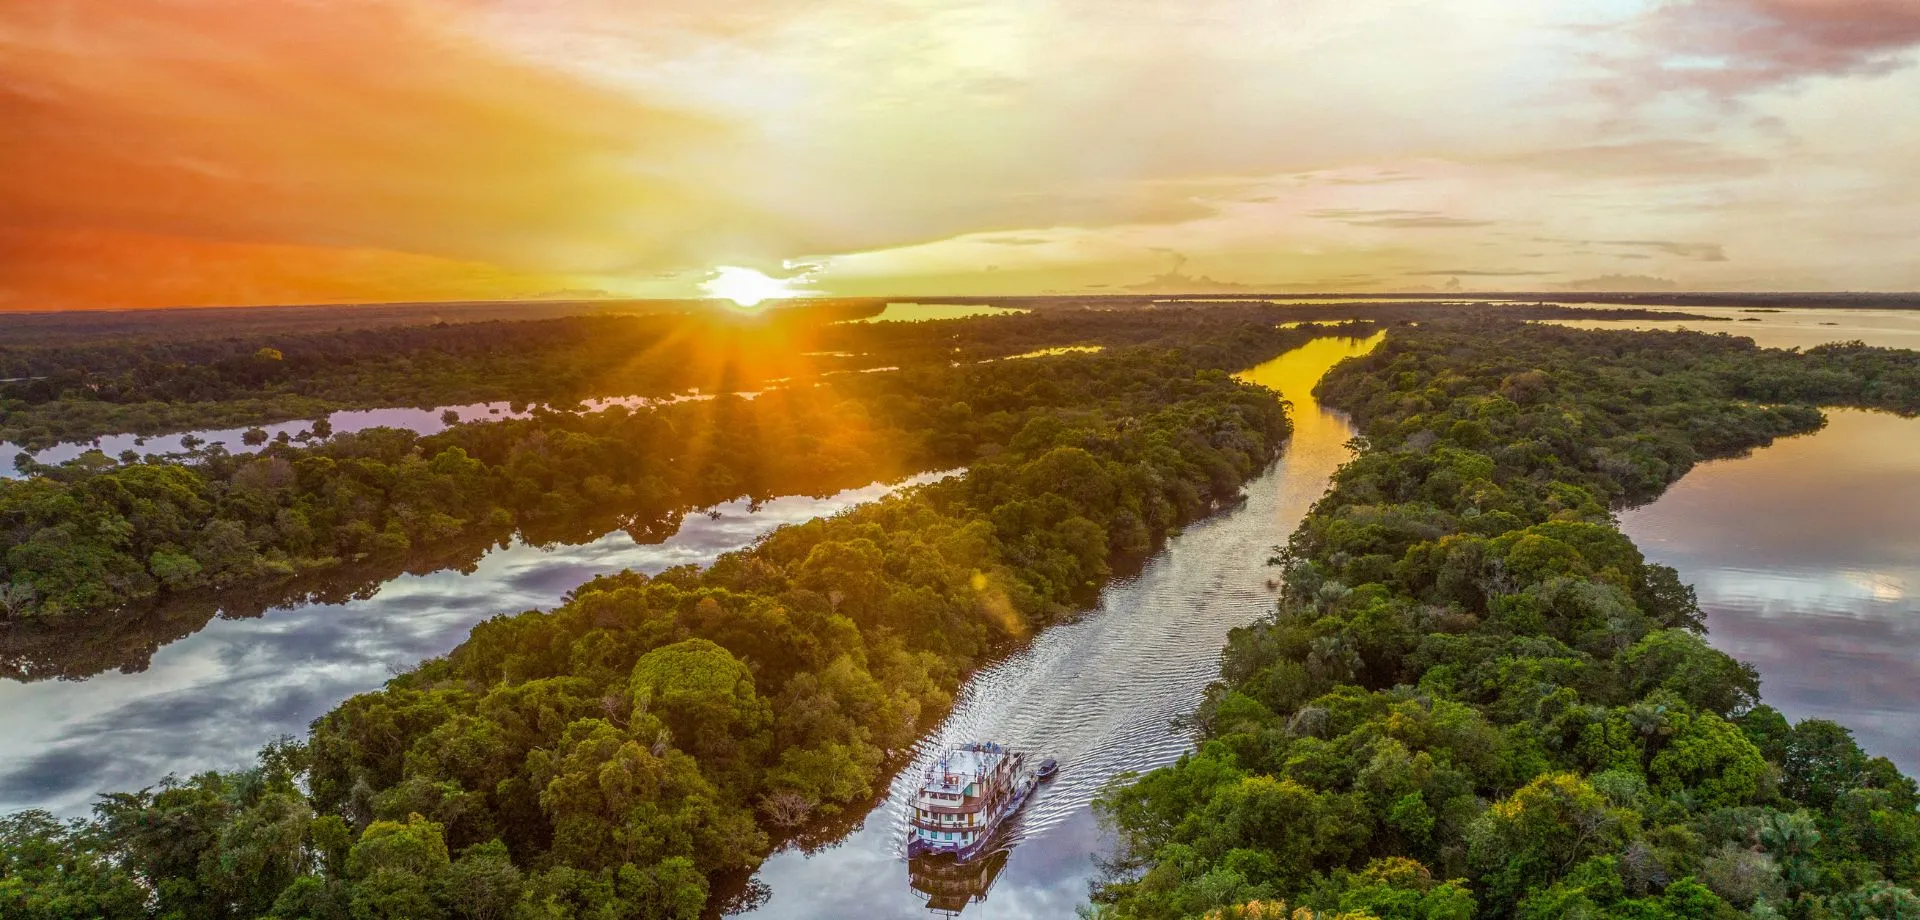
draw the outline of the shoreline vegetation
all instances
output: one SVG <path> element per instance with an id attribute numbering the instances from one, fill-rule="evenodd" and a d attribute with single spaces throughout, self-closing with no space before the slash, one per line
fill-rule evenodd
<path id="1" fill-rule="evenodd" d="M 697 917 L 708 902 L 710 878 L 755 865 L 776 833 L 802 827 L 872 796 L 874 782 L 987 655 L 1082 606 L 1114 569 L 1152 552 L 1171 531 L 1238 495 L 1241 484 L 1271 462 L 1290 429 L 1283 400 L 1228 374 L 1320 336 L 1367 334 L 1367 325 L 1285 330 L 1211 325 L 1185 349 L 1147 348 L 928 370 L 920 406 L 897 391 L 853 411 L 927 411 L 928 430 L 978 438 L 967 473 L 825 519 L 787 527 L 709 567 L 596 578 L 558 608 L 487 620 L 457 649 L 346 703 L 316 722 L 309 740 L 270 745 L 254 770 L 168 780 L 143 791 L 103 796 L 93 819 L 65 822 L 30 811 L 0 821 L 0 852 L 43 855 L 28 883 L 0 891 L 23 917 L 55 916 L 58 908 L 107 917 Z"/>
<path id="2" fill-rule="evenodd" d="M 1283 598 L 1273 616 L 1232 634 L 1219 680 L 1196 718 L 1201 744 L 1176 765 L 1111 785 L 1095 807 L 1119 841 L 1092 911 L 1097 918 L 1274 918 L 1294 916 L 1428 920 L 1447 918 L 1896 918 L 1920 912 L 1920 794 L 1890 761 L 1862 753 L 1843 726 L 1812 719 L 1793 725 L 1761 701 L 1756 673 L 1706 644 L 1692 590 L 1669 568 L 1649 564 L 1617 528 L 1609 510 L 1651 500 L 1694 465 L 1821 427 L 1820 405 L 1920 412 L 1920 353 L 1845 345 L 1784 353 L 1702 334 L 1601 332 L 1495 323 L 1395 327 L 1378 350 L 1338 366 L 1315 390 L 1324 403 L 1349 411 L 1363 434 L 1359 451 L 1275 560 L 1285 571 Z"/>
<path id="3" fill-rule="evenodd" d="M 935 323 L 851 323 L 880 312 L 885 302 L 834 302 L 747 315 L 710 307 L 696 312 L 573 316 L 366 328 L 315 329 L 304 323 L 276 330 L 263 319 L 234 327 L 188 325 L 156 340 L 135 338 L 136 324 L 84 339 L 74 330 L 37 340 L 28 333 L 0 347 L 0 441 L 35 449 L 122 433 L 153 436 L 197 429 L 246 427 L 317 418 L 339 411 L 516 402 L 564 409 L 597 397 L 663 397 L 697 388 L 707 393 L 750 391 L 858 369 L 1002 358 L 1045 346 L 1098 345 L 1117 347 L 1152 344 L 1203 309 L 1220 321 L 1404 321 L 1461 306 L 1428 304 L 1281 306 L 1259 302 L 1180 305 L 1133 297 L 1115 305 L 1022 302 L 1026 315 Z M 1492 308 L 1519 318 L 1701 319 L 1671 312 L 1577 310 L 1515 303 Z"/>

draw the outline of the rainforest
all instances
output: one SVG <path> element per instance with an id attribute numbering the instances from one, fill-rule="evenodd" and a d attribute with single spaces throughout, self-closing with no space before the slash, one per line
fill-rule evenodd
<path id="1" fill-rule="evenodd" d="M 1782 351 L 1725 333 L 1569 329 L 1555 320 L 1669 321 L 1688 314 L 1517 305 L 1301 305 L 1024 302 L 1022 314 L 916 323 L 845 324 L 877 305 L 804 307 L 762 322 L 680 314 L 414 325 L 388 336 L 345 329 L 139 344 L 50 340 L 16 349 L 9 418 L 46 438 L 122 429 L 149 404 L 196 407 L 140 416 L 153 431 L 439 400 L 523 398 L 527 411 L 420 432 L 379 427 L 163 455 L 24 461 L 0 489 L 5 661 L 10 680 L 80 682 L 111 668 L 137 674 L 151 654 L 218 617 L 263 620 L 329 591 L 373 592 L 403 571 L 459 569 L 512 540 L 554 546 L 619 531 L 658 541 L 705 508 L 946 470 L 953 473 L 830 516 L 786 525 L 707 564 L 606 572 L 574 586 L 553 606 L 486 617 L 446 653 L 410 664 L 231 768 L 155 777 L 141 789 L 101 791 L 84 814 L 32 806 L 0 819 L 0 912 L 11 918 L 688 918 L 780 908 L 754 872 L 775 852 L 826 853 L 857 825 L 892 826 L 879 802 L 983 672 L 1101 606 L 1286 464 L 1305 404 L 1355 426 L 1322 498 L 1270 539 L 1272 600 L 1230 629 L 1216 679 L 1181 717 L 1177 760 L 1114 771 L 1092 799 L 1103 842 L 1080 912 L 1105 918 L 1908 917 L 1920 910 L 1920 791 L 1894 760 L 1861 748 L 1845 724 L 1786 716 L 1766 702 L 1758 672 L 1708 643 L 1706 616 L 1679 571 L 1650 561 L 1619 528 L 1615 512 L 1653 501 L 1696 466 L 1821 430 L 1824 407 L 1920 415 L 1920 353 L 1853 342 Z M 1277 393 L 1240 372 L 1326 342 L 1361 342 L 1316 387 Z M 699 381 L 701 398 L 595 408 L 579 401 L 609 395 L 673 396 Z"/>
<path id="2" fill-rule="evenodd" d="M 1697 464 L 1821 427 L 1820 405 L 1920 412 L 1920 381 L 1913 353 L 1843 343 L 1801 353 L 1760 351 L 1744 340 L 1688 334 L 1584 332 L 1506 324 L 1397 328 L 1375 354 L 1343 364 L 1319 385 L 1321 398 L 1352 413 L 1367 442 L 1274 561 L 1286 572 L 1284 596 L 1272 616 L 1232 634 L 1219 681 L 1196 718 L 1201 746 L 1177 765 L 1110 788 L 1097 806 L 1121 839 L 1097 917 L 1281 917 L 1300 907 L 1314 915 L 1393 918 L 1538 917 L 1896 917 L 1919 910 L 1920 840 L 1915 783 L 1886 759 L 1863 754 L 1843 726 L 1812 718 L 1793 724 L 1763 702 L 1754 670 L 1705 644 L 1692 590 L 1670 569 L 1649 563 L 1613 523 L 1609 510 L 1650 499 Z"/>

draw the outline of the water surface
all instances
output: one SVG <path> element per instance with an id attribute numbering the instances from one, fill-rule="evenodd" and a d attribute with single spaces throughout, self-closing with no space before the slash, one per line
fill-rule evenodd
<path id="1" fill-rule="evenodd" d="M 948 304 L 897 302 L 887 304 L 879 314 L 847 322 L 862 323 L 899 322 L 916 322 L 974 317 L 1011 315 L 1030 312 L 1026 310 L 975 304 Z"/>
<path id="2" fill-rule="evenodd" d="M 80 681 L 0 682 L 0 813 L 36 806 L 67 815 L 83 812 L 96 792 L 132 790 L 151 784 L 167 774 L 244 768 L 260 746 L 285 733 L 303 737 L 310 722 L 350 696 L 379 687 L 398 670 L 449 651 L 467 637 L 473 625 L 496 614 L 552 607 L 570 590 L 598 575 L 630 569 L 651 574 L 682 564 L 707 564 L 781 526 L 839 512 L 898 488 L 877 483 L 824 498 L 790 497 L 768 500 L 756 508 L 741 500 L 685 517 L 678 530 L 662 542 L 646 545 L 619 531 L 583 545 L 541 547 L 518 543 L 491 551 L 467 572 L 451 570 L 393 578 L 364 599 L 340 604 L 309 604 L 247 619 L 214 619 L 198 632 L 156 650 L 146 668 L 129 673 L 109 672 Z M 914 485 L 946 474 L 926 474 L 903 482 Z"/>
<path id="3" fill-rule="evenodd" d="M 1059 356 L 1071 354 L 1093 354 L 1103 352 L 1104 346 L 1098 345 L 1075 345 L 1071 346 L 1062 346 L 1040 349 L 1016 355 L 1007 356 L 1004 360 Z"/>
<path id="4" fill-rule="evenodd" d="M 1707 320 L 1655 321 L 1629 320 L 1550 320 L 1540 321 L 1586 329 L 1686 330 L 1726 334 L 1753 339 L 1756 344 L 1768 348 L 1808 348 L 1836 342 L 1861 341 L 1869 345 L 1893 348 L 1920 349 L 1920 311 L 1816 308 L 1787 308 L 1762 310 L 1751 308 L 1680 306 L 1665 307 L 1637 303 L 1633 307 L 1674 310 L 1711 318 Z M 1564 306 L 1619 309 L 1621 305 L 1605 305 L 1568 303 Z"/>
<path id="5" fill-rule="evenodd" d="M 932 907 L 982 918 L 1062 918 L 1085 902 L 1103 840 L 1089 804 L 1106 781 L 1120 773 L 1167 765 L 1192 746 L 1189 735 L 1171 721 L 1193 711 L 1216 674 L 1227 632 L 1269 613 L 1276 597 L 1276 571 L 1265 564 L 1275 545 L 1284 542 L 1349 453 L 1344 446 L 1354 433 L 1345 420 L 1313 402 L 1310 388 L 1335 362 L 1372 349 L 1374 340 L 1319 339 L 1241 376 L 1277 389 L 1294 403 L 1295 435 L 1280 460 L 1246 488 L 1247 502 L 1187 528 L 1135 576 L 1110 584 L 1095 608 L 1073 622 L 1048 629 L 1015 654 L 979 671 L 963 689 L 949 718 L 918 744 L 913 764 L 895 776 L 885 798 L 857 828 L 813 853 L 790 847 L 770 857 L 753 880 L 761 904 L 743 913 L 757 920 L 780 918 L 927 917 Z M 1004 851 L 960 866 L 941 859 L 909 860 L 904 857 L 906 817 L 914 783 L 926 763 L 949 743 L 984 738 L 1061 760 L 1060 774 L 1031 800 L 1002 839 Z"/>
<path id="6" fill-rule="evenodd" d="M 1792 719 L 1823 718 L 1848 726 L 1868 753 L 1891 757 L 1909 776 L 1920 772 L 1920 420 L 1854 410 L 1834 410 L 1827 428 L 1818 433 L 1782 440 L 1747 457 L 1701 464 L 1652 504 L 1621 514 L 1622 528 L 1652 560 L 1673 566 L 1696 589 L 1715 646 L 1756 666 L 1762 679 L 1762 698 Z"/>

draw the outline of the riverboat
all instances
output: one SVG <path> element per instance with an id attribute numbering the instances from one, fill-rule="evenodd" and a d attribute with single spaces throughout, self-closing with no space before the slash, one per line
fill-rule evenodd
<path id="1" fill-rule="evenodd" d="M 1040 770 L 1027 766 L 1027 756 L 992 742 L 971 742 L 950 748 L 927 768 L 911 809 L 908 855 L 950 854 L 963 861 L 984 851 L 998 826 L 1021 807 L 1043 778 Z"/>

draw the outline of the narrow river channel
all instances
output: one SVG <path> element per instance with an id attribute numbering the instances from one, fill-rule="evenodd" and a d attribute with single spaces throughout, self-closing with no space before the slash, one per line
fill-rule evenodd
<path id="1" fill-rule="evenodd" d="M 1189 527 L 1134 576 L 1109 586 L 1094 609 L 1075 621 L 1046 630 L 1018 652 L 978 672 L 963 689 L 948 720 L 920 742 L 914 762 L 896 776 L 887 795 L 856 828 L 815 848 L 788 847 L 769 858 L 739 897 L 736 912 L 757 919 L 922 917 L 964 911 L 969 918 L 1069 918 L 1087 896 L 1103 841 L 1089 803 L 1114 775 L 1166 765 L 1190 748 L 1190 737 L 1172 722 L 1195 709 L 1216 671 L 1228 631 L 1268 613 L 1276 595 L 1275 571 L 1266 565 L 1273 547 L 1284 542 L 1349 454 L 1344 445 L 1354 433 L 1344 419 L 1313 402 L 1310 388 L 1335 362 L 1371 350 L 1377 340 L 1320 339 L 1241 375 L 1282 392 L 1294 405 L 1295 435 L 1276 465 L 1246 487 L 1247 502 Z M 904 854 L 907 804 L 923 765 L 950 743 L 984 738 L 1060 760 L 1060 773 L 1021 811 L 994 854 L 959 865 L 936 859 L 907 861 Z"/>

